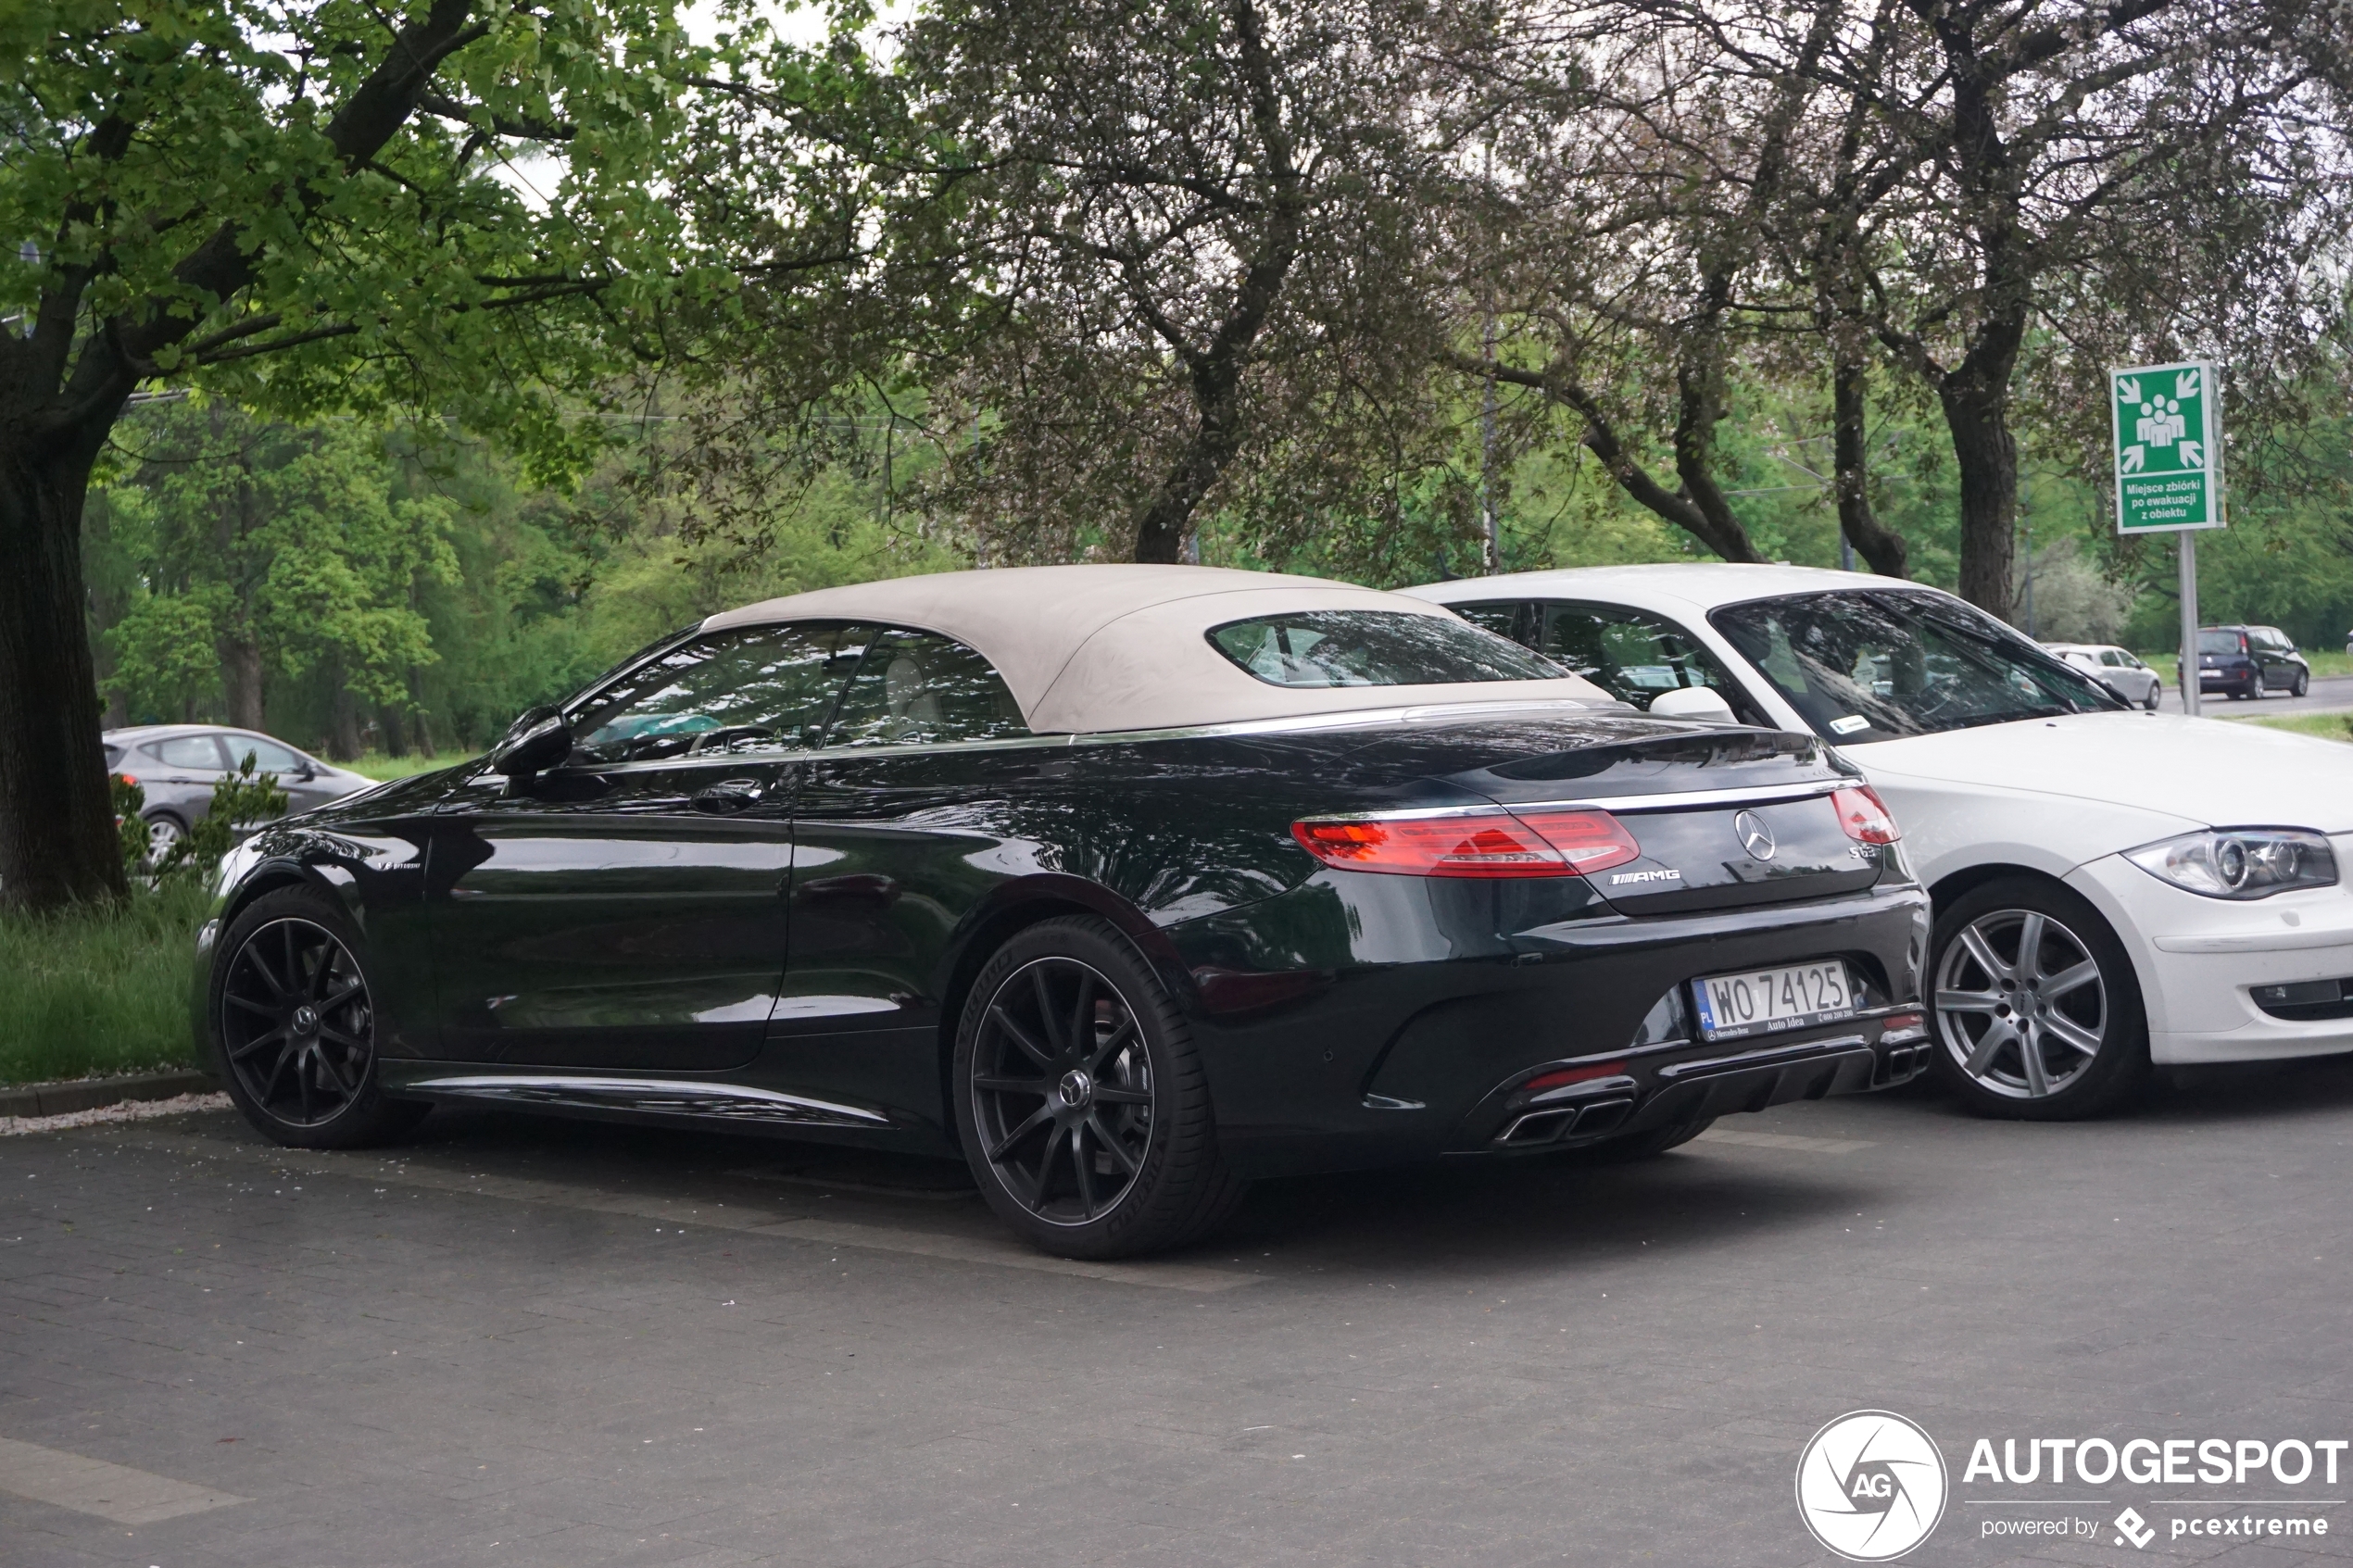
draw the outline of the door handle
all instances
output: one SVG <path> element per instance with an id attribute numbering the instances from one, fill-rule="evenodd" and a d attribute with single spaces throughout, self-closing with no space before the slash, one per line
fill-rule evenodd
<path id="1" fill-rule="evenodd" d="M 711 814 L 727 814 L 741 811 L 757 804 L 762 793 L 759 781 L 751 779 L 730 779 L 712 784 L 692 797 L 692 803 L 697 810 Z"/>

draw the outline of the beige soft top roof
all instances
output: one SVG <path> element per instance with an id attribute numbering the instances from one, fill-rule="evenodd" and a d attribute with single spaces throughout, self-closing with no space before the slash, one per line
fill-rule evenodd
<path id="1" fill-rule="evenodd" d="M 1452 619 L 1452 611 L 1425 601 L 1309 577 L 1176 565 L 1075 565 L 987 570 L 877 581 L 776 598 L 710 617 L 705 631 L 805 618 L 870 621 L 937 632 L 974 646 L 1000 672 L 1033 732 L 1082 734 L 1189 726 L 1441 703 L 1559 700 L 1606 705 L 1609 695 L 1581 679 L 1410 685 L 1294 688 L 1265 683 L 1227 659 L 1203 634 L 1232 621 L 1290 611 L 1358 608 Z"/>

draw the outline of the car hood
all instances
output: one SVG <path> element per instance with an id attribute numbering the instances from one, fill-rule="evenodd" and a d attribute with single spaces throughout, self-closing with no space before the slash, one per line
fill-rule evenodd
<path id="1" fill-rule="evenodd" d="M 1842 754 L 1874 777 L 2011 792 L 2033 792 L 2178 817 L 2196 825 L 2289 825 L 2327 833 L 2353 830 L 2353 746 L 2245 724 L 2168 714 L 2095 713 L 2012 722 L 1846 747 Z"/>

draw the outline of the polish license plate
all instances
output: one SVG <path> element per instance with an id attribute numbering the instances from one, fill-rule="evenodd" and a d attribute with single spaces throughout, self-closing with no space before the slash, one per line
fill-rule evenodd
<path id="1" fill-rule="evenodd" d="M 1730 1040 L 1802 1029 L 1855 1016 L 1857 997 L 1846 965 L 1835 960 L 1703 977 L 1692 983 L 1702 1037 L 1708 1041 Z"/>

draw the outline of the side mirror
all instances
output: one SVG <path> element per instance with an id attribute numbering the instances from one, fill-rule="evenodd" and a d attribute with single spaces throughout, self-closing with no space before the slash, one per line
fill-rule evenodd
<path id="1" fill-rule="evenodd" d="M 523 778 L 560 765 L 572 752 L 573 736 L 558 709 L 547 706 L 529 709 L 516 721 L 488 756 L 489 770 L 514 778 Z"/>
<path id="2" fill-rule="evenodd" d="M 1647 710 L 1652 716 L 1697 720 L 1734 724 L 1739 721 L 1726 698 L 1713 687 L 1696 686 L 1666 691 L 1654 699 Z"/>

